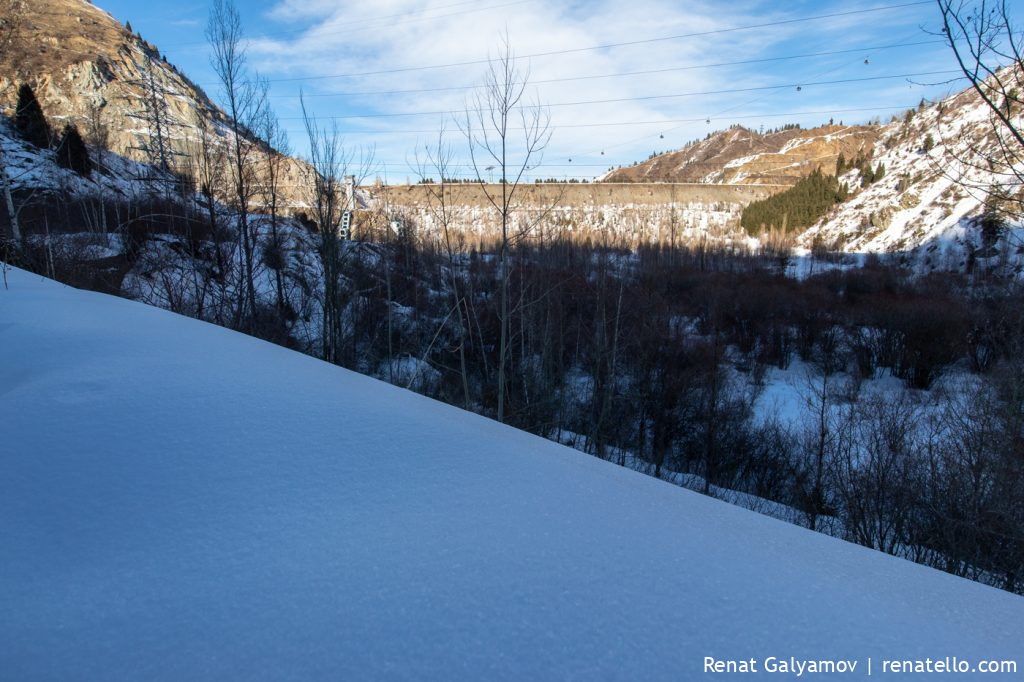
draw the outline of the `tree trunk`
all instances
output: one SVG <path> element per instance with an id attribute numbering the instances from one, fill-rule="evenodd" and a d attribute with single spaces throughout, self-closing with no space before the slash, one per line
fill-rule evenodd
<path id="1" fill-rule="evenodd" d="M 20 250 L 21 246 L 22 240 L 18 218 L 18 213 L 15 207 L 12 193 L 10 187 L 10 183 L 3 158 L 0 155 L 0 182 L 4 196 L 5 205 L 11 228 L 15 249 Z"/>

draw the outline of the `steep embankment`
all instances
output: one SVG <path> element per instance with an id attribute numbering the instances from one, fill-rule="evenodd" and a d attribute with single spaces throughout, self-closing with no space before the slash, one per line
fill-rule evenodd
<path id="1" fill-rule="evenodd" d="M 511 207 L 514 229 L 528 231 L 532 234 L 570 238 L 610 238 L 623 245 L 693 239 L 708 235 L 726 236 L 736 231 L 743 206 L 754 200 L 767 196 L 779 187 L 739 186 L 693 184 L 579 183 L 544 183 L 523 185 L 515 190 Z M 499 216 L 486 196 L 501 198 L 501 185 L 451 184 L 443 186 L 419 185 L 375 188 L 368 193 L 371 203 L 379 207 L 386 206 L 395 218 L 406 219 L 422 231 L 420 236 L 428 238 L 442 236 L 445 222 L 457 232 L 491 239 L 500 233 Z"/>
<path id="2" fill-rule="evenodd" d="M 689 679 L 703 673 L 705 659 L 779 659 L 857 661 L 857 673 L 884 659 L 1012 660 L 1020 655 L 1024 599 L 748 512 L 250 337 L 124 300 L 75 290 L 11 269 L 0 292 L 0 339 L 8 362 L 0 363 L 0 530 L 5 546 L 0 594 L 0 668 L 10 679 L 624 679 Z"/>

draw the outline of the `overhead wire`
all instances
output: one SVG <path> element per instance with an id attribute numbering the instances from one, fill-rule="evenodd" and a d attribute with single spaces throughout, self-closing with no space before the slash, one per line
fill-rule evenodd
<path id="1" fill-rule="evenodd" d="M 833 80 L 828 81 L 792 82 L 782 84 L 741 88 L 734 88 L 654 95 L 645 95 L 628 97 L 553 103 L 543 105 L 544 108 L 583 106 L 602 104 L 674 99 L 689 97 L 790 89 L 798 87 L 825 85 L 831 85 L 936 75 L 947 75 L 961 72 L 950 70 L 942 70 Z M 460 110 L 444 110 L 362 114 L 351 114 L 324 116 L 317 116 L 318 120 L 341 120 L 456 115 L 466 113 L 466 109 Z M 281 120 L 302 120 L 301 116 L 279 118 Z M 469 112 L 479 112 L 479 109 L 469 108 Z"/>
<path id="2" fill-rule="evenodd" d="M 742 106 L 748 106 L 752 103 L 762 101 L 775 93 L 770 92 L 752 100 L 746 101 L 736 105 L 722 109 L 707 117 L 706 121 L 710 125 L 713 116 L 717 118 Z M 646 135 L 613 145 L 603 147 L 599 152 L 604 156 L 606 149 L 613 149 L 637 143 L 644 140 L 651 139 L 654 135 Z M 850 65 L 842 64 L 816 73 L 812 78 L 820 78 L 836 72 Z M 673 132 L 684 126 L 678 125 L 657 133 L 662 140 L 666 132 Z M 584 158 L 597 154 L 597 150 L 577 155 Z M 834 111 L 827 113 L 831 115 L 847 112 Z M 743 118 L 739 116 L 733 116 L 732 119 Z M 810 86 L 815 83 L 806 83 Z M 802 87 L 797 87 L 798 92 Z M 909 38 L 904 37 L 901 41 Z M 865 64 L 869 60 L 865 59 Z M 608 170 L 613 170 L 614 166 Z"/>
<path id="3" fill-rule="evenodd" d="M 516 85 L 538 85 L 589 80 L 647 75 L 774 62 L 853 53 L 860 54 L 882 50 L 944 43 L 939 40 L 929 40 L 895 44 L 816 52 L 791 55 L 683 66 L 615 73 L 532 80 L 513 84 Z M 482 88 L 480 84 L 468 85 L 392 90 L 321 93 L 303 93 L 301 97 L 308 99 L 313 98 L 381 96 L 430 93 L 469 90 Z M 278 94 L 270 97 L 281 99 L 298 99 L 300 95 L 294 94 Z"/>
<path id="4" fill-rule="evenodd" d="M 844 113 L 858 113 L 882 111 L 890 111 L 911 108 L 914 104 L 878 105 L 877 106 L 807 111 L 794 111 L 737 115 L 730 118 L 738 119 L 787 118 L 815 115 L 830 115 Z M 695 117 L 647 120 L 643 121 L 612 121 L 588 123 L 562 124 L 555 126 L 560 129 L 616 127 L 645 125 L 654 126 L 676 123 L 690 123 L 705 122 L 706 116 Z M 390 129 L 356 130 L 339 130 L 339 134 L 348 135 L 424 134 L 437 134 L 437 129 Z M 292 128 L 284 130 L 290 133 L 306 133 L 305 129 Z M 525 128 L 513 126 L 507 129 L 513 131 L 521 131 Z M 666 133 L 671 129 L 663 129 Z"/>
<path id="5" fill-rule="evenodd" d="M 852 16 L 930 4 L 932 0 L 916 0 L 911 2 L 794 18 L 716 29 L 711 29 L 680 34 L 574 48 L 568 48 L 516 55 L 519 60 L 603 50 L 714 35 L 750 30 L 767 28 L 826 19 Z M 439 64 L 410 66 L 370 71 L 268 79 L 270 83 L 310 81 L 378 75 L 486 64 L 491 62 L 489 58 Z"/>
<path id="6" fill-rule="evenodd" d="M 712 35 L 871 13 L 930 4 L 930 0 L 916 1 L 801 17 L 680 34 L 527 54 L 519 58 L 525 59 L 616 48 Z M 944 74 L 957 72 L 932 71 L 919 73 L 807 82 L 802 84 L 790 83 L 766 86 L 553 103 L 549 107 L 564 107 L 658 100 L 688 97 L 757 92 L 781 92 L 793 87 L 827 85 Z M 532 81 L 539 84 L 615 78 L 778 61 L 909 47 L 942 42 L 935 40 L 817 52 L 737 61 L 643 70 L 611 74 L 597 74 Z M 277 83 L 377 75 L 489 63 L 487 59 L 452 63 L 404 67 L 365 72 L 293 78 L 269 79 L 270 83 Z M 621 126 L 679 124 L 675 129 L 704 118 L 691 117 L 650 122 L 630 121 L 566 124 L 557 128 L 617 127 Z M 478 86 L 455 86 L 443 88 L 430 88 L 359 93 L 326 93 L 311 95 L 318 97 L 369 96 L 462 90 L 468 90 Z M 416 116 L 462 114 L 464 110 L 350 115 L 320 117 L 326 120 L 351 120 Z M 732 118 L 762 118 L 858 111 L 880 111 L 889 107 L 860 107 L 862 108 L 815 112 L 784 112 L 772 114 L 748 114 Z M 375 130 L 371 131 L 354 131 L 350 134 L 358 135 L 436 132 L 436 130 L 422 131 Z M 522 4 L 531 0 L 523 0 L 468 10 L 464 13 Z M 436 10 L 466 6 L 472 2 L 458 2 L 429 10 Z M 716 112 L 715 117 L 752 102 L 748 100 L 736 106 Z M 408 13 L 386 15 L 377 18 L 400 18 Z M 302 32 L 306 29 L 276 33 L 282 35 Z M 300 117 L 283 117 L 282 120 L 299 120 Z M 569 164 L 545 164 L 552 167 L 561 167 Z M 271 37 L 275 34 L 264 34 L 252 38 Z M 661 136 L 674 129 L 662 129 Z M 273 97 L 294 97 L 286 94 Z M 585 166 L 578 162 L 571 167 Z M 606 149 L 632 143 L 626 142 Z M 587 164 L 595 167 L 607 164 Z M 441 15 L 421 19 L 440 18 Z M 648 139 L 653 134 L 638 139 Z"/>

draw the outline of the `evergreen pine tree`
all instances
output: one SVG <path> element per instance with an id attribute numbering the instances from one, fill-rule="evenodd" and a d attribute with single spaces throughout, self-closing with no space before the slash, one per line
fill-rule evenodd
<path id="1" fill-rule="evenodd" d="M 846 171 L 848 167 L 846 158 L 844 153 L 840 152 L 837 160 L 836 167 L 836 176 L 842 175 Z"/>
<path id="2" fill-rule="evenodd" d="M 57 160 L 58 164 L 83 176 L 90 176 L 92 169 L 92 163 L 86 146 L 76 126 L 68 123 L 63 130 L 57 152 Z"/>
<path id="3" fill-rule="evenodd" d="M 982 214 L 978 222 L 983 242 L 986 247 L 993 247 L 1006 231 L 1007 222 L 1001 209 L 1001 201 L 998 194 L 995 190 L 991 190 L 987 196 Z"/>
<path id="4" fill-rule="evenodd" d="M 870 161 L 868 157 L 861 155 L 858 158 L 857 167 L 860 173 L 862 181 L 862 186 L 866 186 L 871 184 L 876 181 L 875 168 L 870 163 Z"/>
<path id="5" fill-rule="evenodd" d="M 16 128 L 23 139 L 38 148 L 45 149 L 50 147 L 52 136 L 51 132 L 40 105 L 31 87 L 27 84 L 22 84 L 19 89 L 15 118 Z"/>
<path id="6" fill-rule="evenodd" d="M 818 169 L 809 174 L 789 189 L 766 199 L 753 202 L 744 209 L 741 216 L 741 225 L 751 234 L 756 236 L 762 228 L 782 228 L 797 231 L 807 228 L 819 220 L 829 209 L 847 198 L 848 194 L 848 187 L 840 185 L 836 177 L 823 175 Z"/>

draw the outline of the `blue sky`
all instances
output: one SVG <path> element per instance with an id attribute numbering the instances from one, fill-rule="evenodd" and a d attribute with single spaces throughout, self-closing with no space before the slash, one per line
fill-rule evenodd
<path id="1" fill-rule="evenodd" d="M 248 38 L 248 65 L 271 82 L 272 103 L 299 155 L 306 150 L 297 94 L 304 92 L 309 106 L 322 121 L 335 121 L 348 146 L 376 148 L 373 172 L 395 183 L 417 178 L 417 159 L 444 126 L 458 166 L 453 174 L 468 174 L 466 146 L 451 112 L 464 112 L 474 89 L 484 78 L 486 63 L 506 31 L 528 77 L 530 97 L 549 106 L 553 135 L 540 165 L 528 177 L 595 177 L 613 165 L 626 165 L 737 123 L 756 129 L 799 123 L 807 127 L 833 120 L 849 123 L 888 117 L 920 102 L 964 87 L 954 78 L 955 61 L 936 36 L 940 21 L 934 2 L 908 4 L 906 0 L 870 2 L 770 2 L 739 0 L 727 4 L 697 0 L 596 0 L 589 2 L 547 0 L 386 0 L 361 4 L 334 0 L 236 0 Z M 193 0 L 173 4 L 119 0 L 94 0 L 96 4 L 142 33 L 216 99 L 218 91 L 203 36 L 209 3 Z"/>

